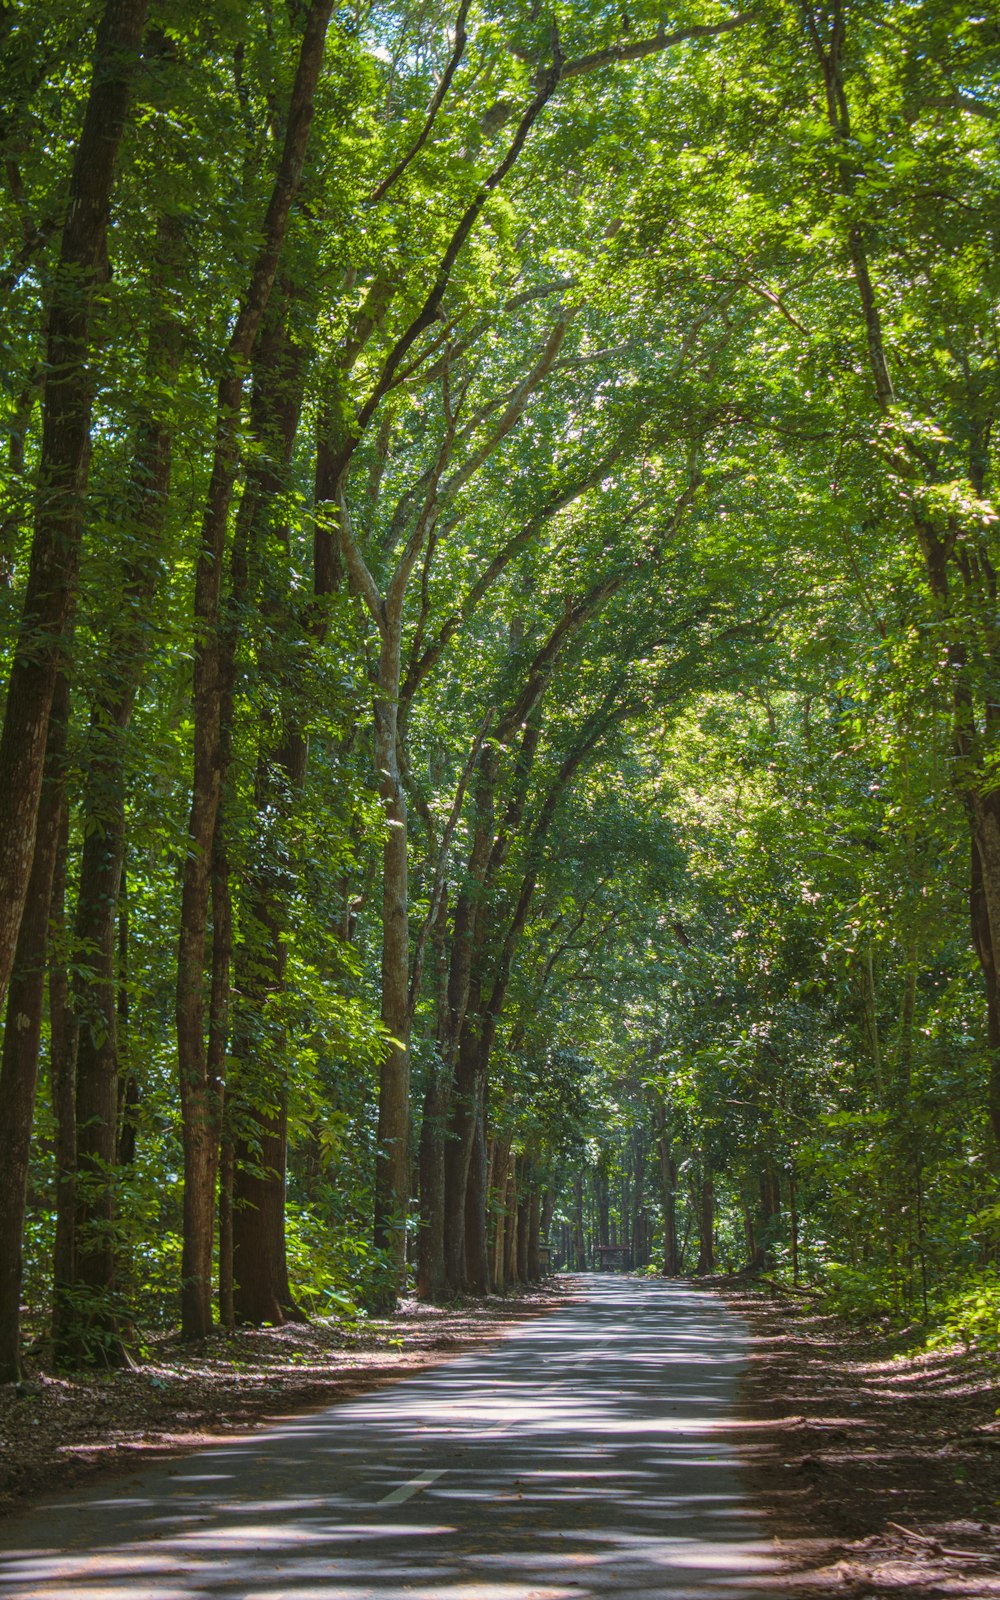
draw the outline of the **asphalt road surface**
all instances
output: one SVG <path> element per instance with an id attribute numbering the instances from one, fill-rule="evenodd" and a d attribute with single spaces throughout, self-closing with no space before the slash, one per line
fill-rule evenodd
<path id="1" fill-rule="evenodd" d="M 607 1276 L 586 1279 L 586 1300 L 519 1326 L 497 1344 L 351 1402 L 281 1422 L 255 1434 L 69 1492 L 7 1522 L 0 1534 L 0 1600 L 181 1600 L 226 1596 L 249 1600 L 578 1600 L 621 1595 L 633 1600 L 761 1600 L 773 1563 L 741 1482 L 732 1426 L 745 1329 L 713 1296 L 680 1285 Z"/>

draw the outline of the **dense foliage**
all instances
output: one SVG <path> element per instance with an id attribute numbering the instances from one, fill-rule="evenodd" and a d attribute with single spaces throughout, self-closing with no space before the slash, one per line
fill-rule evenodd
<path id="1" fill-rule="evenodd" d="M 19 1373 L 19 1306 L 57 1364 L 121 1361 L 151 1323 L 267 1322 L 390 1303 L 411 1283 L 432 1299 L 532 1279 L 551 1261 L 685 1272 L 748 1264 L 833 1293 L 851 1309 L 997 1335 L 1000 1099 L 1000 818 L 994 418 L 998 407 L 998 24 L 944 0 L 771 0 L 745 11 L 694 0 L 667 24 L 655 7 L 371 5 L 17 1 L 0 9 L 3 296 L 0 652 L 7 689 L 0 754 L 0 991 L 7 995 L 0 1100 L 0 1378 Z"/>

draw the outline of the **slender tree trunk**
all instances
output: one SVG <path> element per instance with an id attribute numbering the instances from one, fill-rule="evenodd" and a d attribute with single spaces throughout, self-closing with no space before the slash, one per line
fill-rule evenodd
<path id="1" fill-rule="evenodd" d="M 541 1229 L 541 1198 L 537 1185 L 532 1183 L 529 1200 L 526 1253 L 526 1282 L 537 1283 L 542 1275 L 540 1253 Z"/>
<path id="2" fill-rule="evenodd" d="M 434 1300 L 444 1295 L 446 1283 L 444 1247 L 444 1215 L 445 1193 L 444 1170 L 444 1140 L 448 1101 L 444 1067 L 437 1060 L 429 1070 L 424 1099 L 419 1152 L 419 1173 L 421 1224 L 418 1246 L 417 1292 L 421 1299 Z"/>
<path id="3" fill-rule="evenodd" d="M 597 1167 L 594 1174 L 595 1194 L 597 1213 L 598 1245 L 606 1249 L 610 1244 L 610 1200 L 608 1190 L 608 1181 L 606 1167 L 603 1163 Z"/>
<path id="4" fill-rule="evenodd" d="M 106 241 L 112 187 L 147 8 L 147 0 L 107 0 L 97 32 L 90 92 L 70 181 L 59 261 L 49 308 L 43 423 L 30 568 L 0 737 L 0 999 L 6 994 L 32 862 L 49 718 L 59 672 L 65 669 L 77 594 L 83 506 L 87 483 L 93 381 L 89 365 L 92 341 L 91 321 L 96 289 L 107 273 Z"/>
<path id="5" fill-rule="evenodd" d="M 715 1268 L 714 1233 L 714 1186 L 712 1177 L 705 1175 L 699 1186 L 698 1205 L 699 1254 L 697 1268 L 698 1275 L 707 1275 L 713 1273 Z"/>
<path id="6" fill-rule="evenodd" d="M 450 1099 L 450 1067 L 437 1052 L 428 1070 L 424 1099 L 419 1156 L 420 1229 L 417 1264 L 417 1292 L 422 1299 L 439 1300 L 445 1294 L 446 1284 L 444 1232 L 445 1226 L 445 1137 Z M 448 912 L 447 898 L 443 896 L 435 930 L 435 972 L 438 988 L 437 1040 L 443 1040 L 447 1025 L 447 967 L 446 944 Z"/>
<path id="7" fill-rule="evenodd" d="M 302 1320 L 288 1286 L 285 1229 L 287 1145 L 287 1093 L 284 1032 L 271 1024 L 267 1006 L 284 990 L 287 959 L 288 896 L 294 872 L 280 828 L 305 781 L 307 752 L 294 691 L 286 689 L 278 749 L 268 726 L 264 726 L 254 782 L 260 846 L 244 901 L 242 921 L 247 933 L 237 952 L 237 1074 L 227 1088 L 231 1123 L 243 1131 L 233 1142 L 230 1215 L 224 1252 L 220 1228 L 220 1278 L 224 1269 L 232 1284 L 232 1313 L 238 1323 Z M 220 767 L 224 795 L 216 819 L 213 874 L 213 1011 L 209 1050 L 213 1077 L 223 1081 L 229 1017 L 232 918 L 225 801 L 232 747 L 238 649 L 252 572 L 272 591 L 261 604 L 270 627 L 285 638 L 299 622 L 288 588 L 290 537 L 287 521 L 274 526 L 273 504 L 286 488 L 302 406 L 307 366 L 305 347 L 291 336 L 286 324 L 293 298 L 287 289 L 279 314 L 271 315 L 255 349 L 251 427 L 260 454 L 247 479 L 234 538 L 231 581 L 220 651 L 221 717 Z M 277 587 L 269 575 L 277 554 L 281 567 Z M 279 1106 L 278 1116 L 258 1108 Z M 258 664 L 265 675 L 269 665 L 266 658 Z"/>
<path id="8" fill-rule="evenodd" d="M 488 1198 L 484 1095 L 486 1086 L 481 1078 L 465 1204 L 466 1215 L 465 1220 L 466 1278 L 468 1288 L 475 1294 L 484 1295 L 489 1292 L 490 1285 L 487 1240 L 487 1204 Z"/>
<path id="9" fill-rule="evenodd" d="M 531 1204 L 530 1181 L 530 1166 L 525 1157 L 522 1164 L 521 1181 L 517 1202 L 517 1229 L 516 1280 L 519 1284 L 526 1284 L 529 1278 L 528 1259 Z"/>
<path id="10" fill-rule="evenodd" d="M 542 1248 L 551 1248 L 551 1229 L 555 1209 L 556 1197 L 552 1189 L 548 1187 L 543 1193 L 541 1205 L 540 1242 Z"/>
<path id="11" fill-rule="evenodd" d="M 224 1137 L 221 1143 L 219 1173 L 219 1316 L 221 1325 L 230 1331 L 235 1325 L 233 1262 L 233 1214 L 234 1148 L 232 1138 Z"/>
<path id="12" fill-rule="evenodd" d="M 494 1290 L 503 1286 L 503 1265 L 505 1257 L 506 1213 L 505 1211 L 511 1139 L 509 1135 L 498 1141 L 493 1167 L 493 1218 L 494 1222 L 491 1259 L 491 1283 Z"/>
<path id="13" fill-rule="evenodd" d="M 585 1271 L 587 1267 L 584 1224 L 583 1174 L 578 1172 L 574 1187 L 573 1253 L 574 1259 L 573 1263 L 575 1271 Z"/>
<path id="14" fill-rule="evenodd" d="M 503 1267 L 503 1288 L 512 1285 L 517 1279 L 519 1240 L 519 1198 L 522 1162 L 520 1158 L 512 1158 L 509 1165 L 505 1201 L 506 1222 Z"/>
<path id="15" fill-rule="evenodd" d="M 409 1089 L 410 1061 L 408 879 L 407 808 L 397 760 L 397 727 L 401 640 L 395 627 L 384 641 L 380 674 L 380 691 L 375 704 L 375 757 L 387 826 L 383 855 L 383 929 L 381 1018 L 390 1038 L 380 1068 L 376 1162 L 374 1239 L 376 1247 L 388 1253 L 396 1294 L 405 1286 L 407 1216 L 409 1193 Z"/>
<path id="16" fill-rule="evenodd" d="M 445 1151 L 445 1202 L 444 1235 L 446 1283 L 449 1293 L 459 1293 L 464 1286 L 466 1217 L 466 1196 L 476 1134 L 480 1040 L 467 1013 L 461 1033 L 453 1087 L 450 1098 L 450 1112 Z"/>
<path id="17" fill-rule="evenodd" d="M 205 1033 L 204 980 L 208 915 L 212 891 L 213 842 L 221 791 L 222 697 L 219 624 L 221 585 L 227 526 L 237 467 L 245 366 L 252 353 L 274 283 L 293 201 L 301 180 L 332 0 L 312 0 L 307 13 L 281 159 L 263 228 L 263 243 L 228 347 L 218 393 L 214 456 L 204 515 L 195 584 L 194 717 L 193 790 L 182 898 L 176 1010 L 184 1156 L 184 1199 L 182 1281 L 182 1333 L 187 1339 L 207 1336 L 212 1327 L 211 1268 L 223 1085 L 210 1071 Z"/>
<path id="18" fill-rule="evenodd" d="M 180 364 L 180 328 L 163 288 L 173 280 L 183 228 L 178 218 L 165 218 L 158 227 L 152 289 L 162 308 L 152 319 L 146 369 L 146 414 L 138 426 L 135 453 L 128 489 L 126 518 L 132 553 L 123 580 L 122 605 L 103 650 L 83 757 L 82 854 L 74 930 L 75 1081 L 77 1098 L 90 1109 L 115 1106 L 108 1127 L 89 1126 L 83 1136 L 89 1170 L 83 1202 L 88 1214 L 103 1216 L 110 1240 L 113 1199 L 99 1200 L 95 1192 L 102 1179 L 109 1185 L 117 1163 L 119 1072 L 118 1021 L 120 987 L 117 952 L 119 890 L 124 861 L 127 776 L 127 735 L 148 651 L 148 614 L 160 571 L 171 474 L 172 423 L 159 409 L 172 389 Z M 67 1317 L 60 1318 L 60 1360 L 74 1362 L 92 1338 L 86 1325 L 77 1340 Z M 104 1292 L 109 1299 L 114 1294 L 115 1265 L 110 1253 L 101 1253 L 110 1274 Z M 110 1335 L 100 1359 L 107 1359 L 118 1347 Z M 85 1303 L 99 1286 L 90 1280 Z M 84 1225 L 82 1213 L 73 1224 Z"/>
<path id="19" fill-rule="evenodd" d="M 767 1159 L 759 1174 L 760 1200 L 760 1237 L 757 1264 L 762 1267 L 771 1265 L 772 1254 L 781 1214 L 780 1178 L 776 1163 L 771 1159 Z"/>
<path id="20" fill-rule="evenodd" d="M 797 1286 L 799 1282 L 799 1223 L 797 1205 L 797 1185 L 794 1164 L 790 1164 L 788 1170 L 789 1219 L 793 1284 Z"/>
<path id="21" fill-rule="evenodd" d="M 129 1000 L 130 922 L 126 870 L 123 862 L 118 909 L 118 970 L 117 1035 L 120 1065 L 117 1164 L 125 1168 L 133 1166 L 136 1158 L 141 1092 L 129 1039 Z"/>
<path id="22" fill-rule="evenodd" d="M 756 1237 L 753 1214 L 750 1206 L 745 1204 L 742 1209 L 747 1260 L 747 1266 L 749 1270 L 760 1270 L 764 1264 L 763 1252 Z"/>
<path id="23" fill-rule="evenodd" d="M 24 914 L 21 920 L 10 984 L 0 1070 L 0 1222 L 0 1384 L 20 1378 L 20 1308 L 28 1167 L 37 1081 L 53 883 L 59 849 L 65 790 L 65 758 L 69 709 L 68 683 L 64 675 L 58 676 L 48 726 L 44 779 L 40 799 L 34 855 Z"/>
<path id="24" fill-rule="evenodd" d="M 49 968 L 50 1058 L 50 1089 L 55 1128 L 56 1219 L 53 1258 L 53 1299 L 52 1340 L 55 1351 L 63 1345 L 72 1314 L 69 1292 L 75 1275 L 76 1086 L 76 1018 L 71 1004 L 67 951 L 68 945 L 65 903 L 68 871 L 69 829 L 68 806 L 63 804 L 52 898 L 53 942 L 57 953 Z"/>

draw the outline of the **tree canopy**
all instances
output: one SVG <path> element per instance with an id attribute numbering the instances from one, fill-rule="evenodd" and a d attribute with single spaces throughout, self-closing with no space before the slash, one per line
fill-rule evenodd
<path id="1" fill-rule="evenodd" d="M 0 992 L 6 999 L 0 1096 L 0 1379 L 18 1376 L 25 1313 L 59 1365 L 123 1362 L 145 1326 L 179 1320 L 183 1334 L 392 1304 L 409 1287 L 437 1299 L 609 1261 L 671 1273 L 748 1265 L 820 1287 L 859 1311 L 935 1320 L 974 1290 L 998 1305 L 1000 1081 L 1000 639 L 996 619 L 1000 27 L 948 0 L 765 0 L 759 7 L 693 0 L 668 18 L 655 6 L 368 4 L 17 0 L 0 8 L 3 502 L 0 512 Z"/>

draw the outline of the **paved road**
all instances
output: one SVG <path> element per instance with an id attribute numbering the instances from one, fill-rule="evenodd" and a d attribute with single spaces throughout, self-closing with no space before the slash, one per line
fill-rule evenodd
<path id="1" fill-rule="evenodd" d="M 191 1600 L 230 1596 L 248 1600 L 578 1600 L 615 1595 L 635 1600 L 744 1600 L 767 1592 L 768 1550 L 745 1499 L 727 1430 L 745 1343 L 742 1327 L 712 1296 L 680 1286 L 602 1276 L 588 1280 L 587 1301 L 519 1326 L 499 1343 L 355 1401 L 279 1423 L 266 1431 L 64 1495 L 6 1523 L 0 1538 L 0 1600 Z"/>

